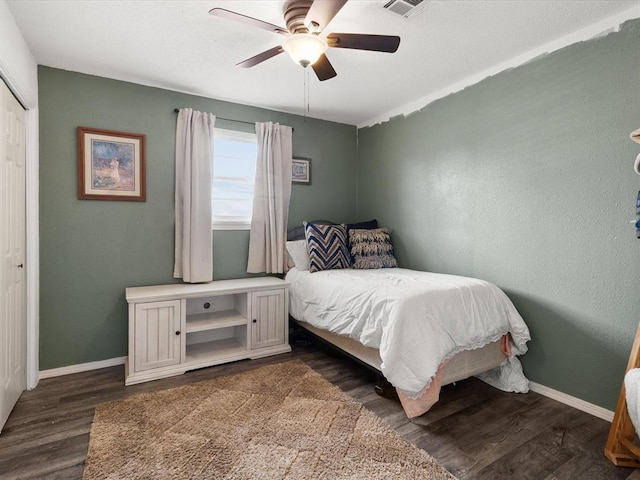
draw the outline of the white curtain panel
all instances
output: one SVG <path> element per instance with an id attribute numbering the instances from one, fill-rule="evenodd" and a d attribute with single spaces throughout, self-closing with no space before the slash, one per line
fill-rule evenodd
<path id="1" fill-rule="evenodd" d="M 249 273 L 285 273 L 287 265 L 286 241 L 288 213 L 291 194 L 292 166 L 292 127 L 269 123 L 256 123 L 257 149 L 256 181 L 255 186 L 247 271 Z"/>
<path id="2" fill-rule="evenodd" d="M 197 112 L 187 107 L 178 112 L 176 136 L 176 179 L 175 202 L 175 249 L 174 278 L 182 278 L 184 282 L 195 283 L 213 281 L 212 226 L 212 207 L 211 200 L 213 173 L 213 141 L 215 116 L 209 113 Z"/>

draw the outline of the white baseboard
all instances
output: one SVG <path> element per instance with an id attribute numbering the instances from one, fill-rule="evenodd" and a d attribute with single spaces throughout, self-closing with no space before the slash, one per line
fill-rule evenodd
<path id="1" fill-rule="evenodd" d="M 597 417 L 607 421 L 612 422 L 615 413 L 612 411 L 564 393 L 531 381 L 529 383 L 530 390 Z M 39 378 L 43 379 L 104 368 L 125 364 L 126 356 L 104 360 L 45 370 L 39 372 Z"/>
<path id="2" fill-rule="evenodd" d="M 39 378 L 42 379 L 55 377 L 65 375 L 99 369 L 114 366 L 123 365 L 128 357 L 120 357 L 98 361 L 79 364 L 39 371 Z"/>
<path id="3" fill-rule="evenodd" d="M 535 392 L 592 415 L 607 421 L 612 422 L 614 416 L 614 412 L 572 396 L 537 383 L 529 381 L 530 391 Z"/>

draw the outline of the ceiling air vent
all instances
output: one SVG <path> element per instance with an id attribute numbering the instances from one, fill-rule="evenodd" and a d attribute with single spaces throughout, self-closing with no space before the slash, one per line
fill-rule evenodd
<path id="1" fill-rule="evenodd" d="M 383 5 L 383 8 L 387 10 L 402 16 L 408 18 L 415 15 L 424 9 L 424 7 L 432 0 L 391 0 Z"/>

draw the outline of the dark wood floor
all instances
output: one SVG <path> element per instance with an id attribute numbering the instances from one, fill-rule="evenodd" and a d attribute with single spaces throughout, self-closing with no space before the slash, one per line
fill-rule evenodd
<path id="1" fill-rule="evenodd" d="M 535 393 L 523 395 L 504 393 L 472 378 L 444 388 L 439 403 L 418 422 L 408 421 L 398 402 L 376 396 L 373 390 L 375 379 L 371 373 L 353 362 L 307 346 L 295 346 L 292 353 L 258 360 L 237 362 L 191 372 L 184 375 L 124 388 L 124 370 L 122 366 L 42 380 L 36 389 L 23 393 L 0 436 L 0 479 L 46 478 L 51 479 L 81 479 L 95 405 L 144 392 L 155 391 L 229 374 L 239 373 L 263 365 L 293 358 L 300 359 L 380 416 L 403 437 L 429 453 L 460 479 L 535 479 L 556 480 L 573 479 L 640 480 L 640 471 L 613 467 L 602 455 L 609 423 Z"/>

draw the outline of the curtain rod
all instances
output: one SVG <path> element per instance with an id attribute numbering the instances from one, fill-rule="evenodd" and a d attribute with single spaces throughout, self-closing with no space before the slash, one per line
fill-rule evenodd
<path id="1" fill-rule="evenodd" d="M 221 120 L 235 122 L 248 124 L 255 125 L 255 122 L 244 121 L 242 120 L 232 119 L 221 117 L 216 116 L 216 119 L 220 119 Z M 174 113 L 179 113 L 180 109 L 176 108 L 174 108 Z M 292 131 L 294 131 L 294 129 L 292 126 Z"/>

